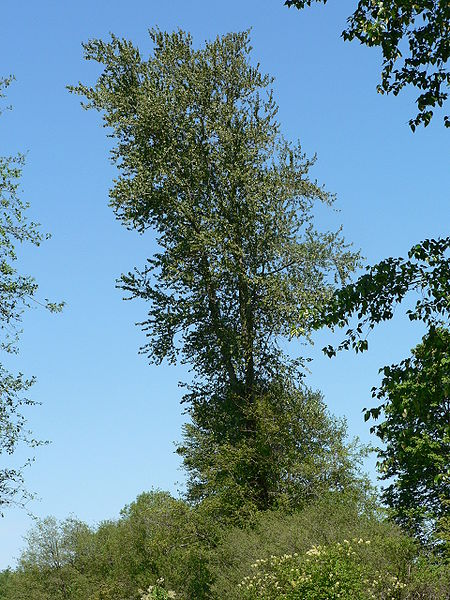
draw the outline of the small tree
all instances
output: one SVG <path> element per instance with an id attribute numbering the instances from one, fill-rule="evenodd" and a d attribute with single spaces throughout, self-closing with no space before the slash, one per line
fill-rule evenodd
<path id="1" fill-rule="evenodd" d="M 272 79 L 250 63 L 249 33 L 230 34 L 207 43 L 203 49 L 195 50 L 190 36 L 180 31 L 172 34 L 150 31 L 155 53 L 146 61 L 132 43 L 113 36 L 110 42 L 94 40 L 84 45 L 86 58 L 103 64 L 104 70 L 94 87 L 79 85 L 71 90 L 86 97 L 86 106 L 103 112 L 104 122 L 117 144 L 111 154 L 120 171 L 110 195 L 111 204 L 119 220 L 142 233 L 151 227 L 157 232 L 160 249 L 143 268 L 122 276 L 120 286 L 133 298 L 141 298 L 150 303 L 149 318 L 141 324 L 149 340 L 142 350 L 152 362 L 180 359 L 192 367 L 196 377 L 184 399 L 193 422 L 186 429 L 186 443 L 179 449 L 192 476 L 188 486 L 192 498 L 197 496 L 198 485 L 212 476 L 206 453 L 218 456 L 226 446 L 233 449 L 227 459 L 237 461 L 231 475 L 243 498 L 251 488 L 256 507 L 265 509 L 277 501 L 267 468 L 275 447 L 261 442 L 261 430 L 269 423 L 261 408 L 269 405 L 273 419 L 301 397 L 290 382 L 296 371 L 283 352 L 280 341 L 291 335 L 291 325 L 299 310 L 323 305 L 330 298 L 336 282 L 345 280 L 359 258 L 348 250 L 339 232 L 318 233 L 312 221 L 316 201 L 330 205 L 334 198 L 307 177 L 314 160 L 307 159 L 298 144 L 290 144 L 282 137 L 276 117 L 277 109 L 270 86 Z M 285 420 L 292 451 L 299 443 L 295 422 L 290 430 Z M 211 486 L 202 486 L 203 494 L 215 494 Z M 285 467 L 282 477 L 288 479 L 290 466 Z M 241 462 L 243 452 L 250 455 Z M 305 319 L 305 337 L 309 333 Z M 299 403 L 307 403 L 308 394 Z"/>

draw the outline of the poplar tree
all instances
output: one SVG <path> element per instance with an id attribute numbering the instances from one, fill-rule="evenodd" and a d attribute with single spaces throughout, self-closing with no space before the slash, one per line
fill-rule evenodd
<path id="1" fill-rule="evenodd" d="M 302 360 L 291 361 L 282 349 L 300 315 L 324 304 L 355 267 L 359 257 L 346 246 L 340 231 L 318 231 L 313 223 L 316 204 L 332 205 L 334 198 L 307 175 L 315 160 L 306 157 L 299 145 L 285 140 L 276 117 L 278 108 L 271 89 L 272 79 L 250 60 L 249 32 L 227 34 L 196 49 L 189 33 L 149 31 L 154 50 L 148 59 L 129 41 L 112 36 L 109 41 L 92 40 L 84 44 L 85 58 L 101 64 L 102 72 L 93 86 L 79 84 L 70 90 L 85 97 L 84 108 L 99 110 L 115 144 L 111 156 L 119 171 L 110 194 L 110 204 L 120 222 L 142 234 L 149 229 L 156 233 L 159 250 L 141 267 L 121 276 L 119 284 L 131 298 L 140 298 L 149 303 L 148 317 L 141 323 L 148 339 L 142 350 L 152 363 L 180 361 L 190 367 L 194 376 L 183 399 L 192 421 L 185 427 L 185 443 L 178 448 L 190 474 L 188 493 L 193 500 L 224 498 L 232 513 L 248 501 L 254 509 L 266 508 L 313 490 L 315 480 L 328 487 L 344 485 L 339 473 L 350 473 L 343 441 L 345 427 L 328 416 L 320 396 L 305 389 L 297 379 Z M 310 318 L 304 319 L 303 335 L 308 339 Z"/>

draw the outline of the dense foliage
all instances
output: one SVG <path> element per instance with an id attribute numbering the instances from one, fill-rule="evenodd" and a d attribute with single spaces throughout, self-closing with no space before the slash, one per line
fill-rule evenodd
<path id="1" fill-rule="evenodd" d="M 371 541 L 360 538 L 353 538 L 352 542 L 346 539 L 331 545 L 315 545 L 301 556 L 297 553 L 284 555 L 279 557 L 273 556 L 269 559 L 260 559 L 253 566 L 256 571 L 254 575 L 246 577 L 239 585 L 242 590 L 242 598 L 249 600 L 297 599 L 308 600 L 375 600 L 398 596 L 398 592 L 407 586 L 396 576 L 385 569 L 381 572 L 373 568 L 368 550 Z"/>
<path id="2" fill-rule="evenodd" d="M 448 98 L 448 88 L 450 84 L 450 73 L 446 67 L 450 54 L 450 6 L 448 2 L 440 0 L 421 0 L 414 2 L 406 2 L 402 0 L 360 0 L 354 12 L 348 19 L 348 28 L 341 34 L 344 40 L 358 39 L 362 44 L 372 47 L 378 47 L 382 50 L 383 62 L 380 83 L 376 89 L 381 93 L 392 93 L 396 96 L 405 86 L 412 86 L 418 89 L 420 93 L 416 100 L 418 112 L 409 122 L 413 132 L 419 124 L 428 125 L 433 115 L 434 106 L 442 107 Z M 286 0 L 284 4 L 302 9 L 315 1 L 324 3 L 328 0 Z M 444 119 L 445 126 L 450 127 L 448 114 Z"/>
<path id="3" fill-rule="evenodd" d="M 450 487 L 450 330 L 433 328 L 424 337 L 421 343 L 413 351 L 411 356 L 400 363 L 383 369 L 384 376 L 380 388 L 374 391 L 374 396 L 384 401 L 380 406 L 367 412 L 367 417 L 379 418 L 382 414 L 385 420 L 371 428 L 382 440 L 383 445 L 379 452 L 379 466 L 383 479 L 390 482 L 384 492 L 387 504 L 393 508 L 396 520 L 423 539 L 427 539 L 433 533 L 442 539 L 449 533 Z"/>
<path id="4" fill-rule="evenodd" d="M 364 455 L 364 449 L 357 444 L 348 445 L 346 441 L 346 422 L 333 418 L 327 411 L 321 395 L 307 390 L 300 390 L 284 381 L 274 383 L 266 394 L 257 398 L 252 408 L 257 417 L 255 430 L 256 440 L 230 436 L 230 427 L 212 431 L 200 426 L 196 420 L 186 426 L 187 437 L 182 450 L 185 457 L 185 467 L 196 476 L 191 481 L 189 498 L 195 502 L 205 501 L 220 521 L 250 523 L 260 508 L 258 484 L 244 476 L 258 466 L 258 472 L 264 474 L 264 484 L 269 496 L 267 504 L 286 509 L 297 508 L 331 490 L 364 490 L 364 479 L 359 471 L 360 462 Z M 210 417 L 205 413 L 204 421 Z"/>
<path id="5" fill-rule="evenodd" d="M 60 522 L 50 518 L 38 523 L 29 536 L 17 569 L 0 573 L 0 600 L 147 600 L 175 598 L 179 600 L 241 600 L 245 598 L 330 598 L 338 580 L 341 593 L 346 591 L 348 600 L 393 597 L 397 600 L 448 599 L 450 579 L 443 564 L 421 554 L 415 542 L 384 517 L 368 495 L 364 501 L 342 493 L 328 494 L 299 511 L 290 514 L 280 510 L 260 512 L 252 528 L 224 527 L 201 505 L 195 508 L 162 492 L 144 493 L 123 510 L 119 520 L 103 522 L 94 529 L 73 518 Z M 395 589 L 395 593 L 385 597 L 380 593 Z M 372 542 L 362 544 L 360 538 Z M 375 594 L 365 595 L 371 588 Z"/>

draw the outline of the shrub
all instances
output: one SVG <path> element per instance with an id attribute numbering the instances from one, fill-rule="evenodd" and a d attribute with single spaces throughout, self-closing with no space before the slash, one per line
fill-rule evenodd
<path id="1" fill-rule="evenodd" d="M 450 600 L 450 562 L 444 558 L 430 555 L 426 556 L 420 556 L 413 566 L 405 597 L 408 600 Z"/>
<path id="2" fill-rule="evenodd" d="M 412 539 L 402 533 L 396 525 L 386 520 L 377 510 L 362 506 L 344 494 L 334 495 L 323 498 L 305 507 L 300 511 L 290 514 L 279 511 L 270 511 L 260 514 L 255 527 L 244 530 L 236 528 L 227 530 L 224 534 L 211 558 L 210 567 L 213 597 L 218 600 L 241 600 L 241 592 L 237 585 L 246 577 L 254 572 L 251 566 L 259 559 L 269 559 L 272 555 L 277 556 L 296 553 L 302 557 L 313 545 L 329 546 L 345 539 L 362 538 L 371 540 L 372 544 L 366 547 L 373 570 L 392 573 L 403 580 L 407 577 L 411 564 L 417 555 L 417 545 Z"/>
<path id="3" fill-rule="evenodd" d="M 399 598 L 402 589 L 407 586 L 394 575 L 386 572 L 380 572 L 374 569 L 368 549 L 371 541 L 355 538 L 351 541 L 345 540 L 341 543 L 314 546 L 303 555 L 291 554 L 259 560 L 253 566 L 255 572 L 253 576 L 246 577 L 240 585 L 243 600 L 297 600 L 383 600 Z"/>
<path id="4" fill-rule="evenodd" d="M 162 587 L 161 587 L 164 583 L 164 578 L 159 578 L 155 586 L 149 586 L 146 591 L 140 591 L 141 596 L 141 600 L 168 600 L 177 598 L 175 592 L 171 591 L 167 591 Z"/>

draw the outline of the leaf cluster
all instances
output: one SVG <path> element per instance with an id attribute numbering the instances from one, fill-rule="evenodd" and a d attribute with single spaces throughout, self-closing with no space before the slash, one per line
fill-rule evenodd
<path id="1" fill-rule="evenodd" d="M 388 258 L 373 266 L 367 268 L 367 273 L 359 277 L 357 281 L 338 290 L 323 312 L 313 316 L 316 328 L 325 325 L 331 328 L 348 326 L 350 317 L 354 315 L 359 319 L 356 328 L 346 330 L 346 339 L 336 348 L 329 346 L 323 349 L 328 356 L 334 356 L 338 350 L 353 348 L 357 353 L 368 349 L 367 334 L 377 323 L 392 319 L 396 305 L 402 302 L 409 292 L 416 293 L 417 299 L 415 305 L 405 312 L 411 321 L 421 321 L 428 327 L 448 326 L 450 311 L 450 238 L 449 238 L 428 239 L 412 247 L 408 254 L 408 258 Z"/>
<path id="2" fill-rule="evenodd" d="M 367 484 L 358 467 L 367 450 L 357 443 L 348 444 L 346 423 L 329 414 L 320 393 L 288 383 L 289 373 L 284 378 L 274 379 L 264 393 L 257 394 L 253 404 L 241 411 L 231 410 L 220 403 L 216 406 L 207 405 L 204 409 L 191 412 L 191 422 L 185 425 L 184 443 L 176 450 L 184 457 L 184 467 L 188 470 L 190 484 L 188 498 L 195 503 L 206 503 L 219 521 L 225 524 L 247 525 L 253 521 L 260 508 L 281 508 L 285 510 L 296 510 L 326 493 L 345 490 L 362 493 Z"/>
<path id="3" fill-rule="evenodd" d="M 443 106 L 448 97 L 448 88 L 450 84 L 450 73 L 446 67 L 450 54 L 450 8 L 448 2 L 440 0 L 423 0 L 406 2 L 401 0 L 361 0 L 353 14 L 348 19 L 348 28 L 341 33 L 344 40 L 356 39 L 368 47 L 379 47 L 382 51 L 383 60 L 381 76 L 381 82 L 377 88 L 379 93 L 392 93 L 396 96 L 405 86 L 412 86 L 420 90 L 416 101 L 418 112 L 408 123 L 413 131 L 420 124 L 427 126 L 431 120 L 434 108 Z M 301 9 L 312 4 L 313 0 L 286 0 L 285 5 Z M 445 126 L 450 127 L 449 115 L 444 117 Z M 327 0 L 315 0 L 325 4 Z"/>
<path id="4" fill-rule="evenodd" d="M 421 343 L 413 351 L 411 356 L 400 363 L 382 369 L 384 377 L 379 388 L 373 390 L 373 397 L 383 401 L 378 407 L 366 411 L 365 418 L 384 419 L 370 429 L 383 441 L 383 446 L 378 452 L 381 478 L 391 482 L 384 491 L 386 502 L 393 510 L 397 521 L 426 541 L 433 534 L 441 544 L 445 542 L 444 521 L 450 508 L 450 335 L 449 329 L 436 329 L 432 328 L 424 337 Z"/>

